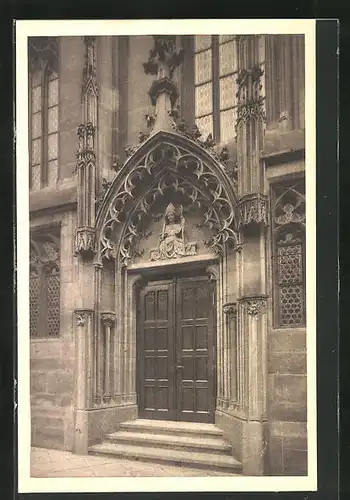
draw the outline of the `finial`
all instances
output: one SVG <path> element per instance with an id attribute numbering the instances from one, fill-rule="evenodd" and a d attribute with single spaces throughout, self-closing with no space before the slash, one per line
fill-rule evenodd
<path id="1" fill-rule="evenodd" d="M 184 53 L 183 49 L 178 50 L 176 47 L 176 36 L 172 35 L 158 35 L 153 37 L 154 45 L 150 52 L 148 61 L 143 64 L 145 73 L 156 77 L 153 81 L 149 93 L 152 105 L 155 106 L 155 119 L 153 124 L 150 116 L 146 116 L 147 124 L 153 126 L 153 132 L 160 130 L 173 130 L 170 114 L 174 108 L 178 97 L 178 93 L 176 85 L 172 79 L 174 71 L 181 63 L 183 60 Z"/>
<path id="2" fill-rule="evenodd" d="M 147 62 L 143 64 L 144 68 L 146 74 L 156 75 L 160 79 L 166 77 L 170 79 L 172 78 L 174 70 L 182 63 L 184 54 L 184 49 L 176 50 L 176 37 L 172 35 L 158 35 L 153 37 L 154 39 L 154 47 L 150 52 L 149 58 Z"/>

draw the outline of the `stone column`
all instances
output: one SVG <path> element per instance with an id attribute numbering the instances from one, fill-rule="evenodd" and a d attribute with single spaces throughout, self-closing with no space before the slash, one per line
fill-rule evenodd
<path id="1" fill-rule="evenodd" d="M 95 312 L 94 352 L 94 380 L 95 384 L 94 391 L 94 404 L 99 405 L 102 401 L 103 388 L 102 387 L 102 380 L 104 369 L 103 363 L 104 347 L 103 339 L 101 335 L 100 301 L 101 299 L 102 271 L 103 264 L 97 261 L 94 265 L 95 271 L 94 275 L 95 281 L 95 292 L 94 296 Z"/>
<path id="2" fill-rule="evenodd" d="M 239 325 L 240 357 L 239 362 L 242 415 L 244 419 L 242 450 L 243 473 L 247 475 L 262 475 L 264 471 L 264 459 L 266 448 L 265 434 L 266 406 L 266 368 L 267 364 L 266 353 L 267 334 L 266 307 L 266 227 L 268 223 L 268 200 L 265 191 L 265 175 L 263 163 L 260 158 L 263 147 L 265 115 L 264 99 L 262 93 L 262 81 L 263 71 L 259 63 L 259 36 L 239 36 L 238 51 L 240 72 L 237 81 L 238 89 L 237 136 L 239 189 L 238 212 L 238 223 L 242 236 L 241 264 L 242 268 L 242 281 L 240 289 L 238 316 Z"/>
<path id="3" fill-rule="evenodd" d="M 126 271 L 125 274 L 125 295 L 126 313 L 124 316 L 124 340 L 123 344 L 124 362 L 124 375 L 123 398 L 125 404 L 136 404 L 136 373 L 137 369 L 136 364 L 136 323 L 137 319 L 136 302 L 136 297 L 135 288 L 141 278 L 140 274 L 129 275 Z"/>
<path id="4" fill-rule="evenodd" d="M 245 385 L 247 419 L 245 423 L 244 432 L 243 455 L 243 470 L 245 475 L 263 475 L 265 467 L 266 439 L 265 432 L 266 410 L 266 387 L 267 365 L 266 347 L 267 339 L 267 298 L 263 296 L 241 298 L 243 321 L 245 328 L 246 360 L 247 379 Z"/>
<path id="5" fill-rule="evenodd" d="M 76 396 L 75 419 L 74 446 L 75 453 L 80 454 L 87 454 L 88 450 L 88 422 L 86 410 L 89 406 L 91 395 L 91 370 L 92 370 L 90 353 L 92 349 L 92 340 L 94 313 L 92 310 L 84 309 L 78 309 L 74 311 L 75 315 L 76 333 Z"/>
<path id="6" fill-rule="evenodd" d="M 113 398 L 116 404 L 120 404 L 122 401 L 122 390 L 123 368 L 123 333 L 124 329 L 123 318 L 123 297 L 122 293 L 123 289 L 123 272 L 120 266 L 120 262 L 119 259 L 116 263 L 115 282 L 115 308 L 118 319 L 118 326 L 115 330 L 114 334 L 113 367 Z"/>
<path id="7" fill-rule="evenodd" d="M 105 345 L 104 360 L 104 373 L 105 375 L 104 380 L 103 397 L 103 401 L 107 403 L 110 402 L 112 393 L 111 380 L 110 376 L 111 372 L 111 366 L 112 362 L 111 357 L 111 337 L 112 339 L 111 331 L 114 325 L 115 321 L 115 313 L 111 312 L 101 312 L 101 320 L 104 330 L 104 341 Z"/>
<path id="8" fill-rule="evenodd" d="M 226 303 L 223 307 L 223 311 L 226 317 L 226 321 L 228 333 L 228 344 L 227 348 L 228 354 L 228 361 L 226 370 L 227 372 L 227 384 L 228 388 L 227 395 L 227 400 L 230 407 L 237 402 L 237 303 Z"/>

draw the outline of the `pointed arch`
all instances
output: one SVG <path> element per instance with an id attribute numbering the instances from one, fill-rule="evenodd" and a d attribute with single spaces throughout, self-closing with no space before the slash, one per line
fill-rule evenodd
<path id="1" fill-rule="evenodd" d="M 237 198 L 233 182 L 229 177 L 223 164 L 219 162 L 212 151 L 187 138 L 176 133 L 166 132 L 158 132 L 134 149 L 133 153 L 116 176 L 105 195 L 97 214 L 96 225 L 98 237 L 98 258 L 117 258 L 122 265 L 127 265 L 133 257 L 133 251 L 148 219 L 156 215 L 157 203 L 175 195 L 181 199 L 183 204 L 203 209 L 203 220 L 201 225 L 206 226 L 212 231 L 212 238 L 206 242 L 207 247 L 212 247 L 218 252 L 222 251 L 223 245 L 230 243 L 234 246 L 238 244 L 239 237 L 237 227 L 236 206 Z"/>

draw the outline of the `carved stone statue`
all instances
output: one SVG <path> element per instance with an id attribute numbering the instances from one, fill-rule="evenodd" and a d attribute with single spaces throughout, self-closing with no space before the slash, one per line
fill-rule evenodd
<path id="1" fill-rule="evenodd" d="M 162 232 L 161 230 L 158 248 L 151 250 L 151 260 L 171 259 L 196 254 L 196 242 L 185 243 L 185 219 L 183 215 L 183 206 L 175 207 L 171 202 L 167 207 L 165 211 Z"/>

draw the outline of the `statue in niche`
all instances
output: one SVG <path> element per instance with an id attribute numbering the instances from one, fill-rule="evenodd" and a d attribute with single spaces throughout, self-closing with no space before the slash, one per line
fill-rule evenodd
<path id="1" fill-rule="evenodd" d="M 197 250 L 197 246 L 196 242 L 185 242 L 185 219 L 183 215 L 183 206 L 175 207 L 171 202 L 167 207 L 164 214 L 163 227 L 160 235 L 158 249 L 152 249 L 150 257 L 152 261 L 156 260 L 171 259 L 185 256 L 196 255 Z"/>

